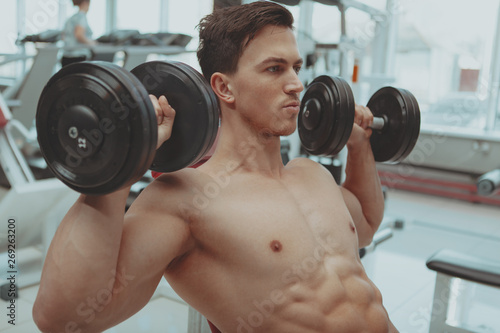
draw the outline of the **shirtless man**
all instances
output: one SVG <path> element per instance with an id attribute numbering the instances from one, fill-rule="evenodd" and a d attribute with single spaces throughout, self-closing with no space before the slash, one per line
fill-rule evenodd
<path id="1" fill-rule="evenodd" d="M 212 158 L 198 169 L 186 169 L 161 176 L 146 188 L 124 216 L 128 188 L 103 196 L 81 196 L 62 221 L 48 252 L 34 309 L 34 321 L 43 332 L 98 332 L 122 322 L 146 305 L 162 277 L 166 278 L 175 291 L 223 332 L 268 333 L 357 332 L 397 332 L 383 307 L 381 294 L 365 273 L 358 254 L 358 248 L 369 244 L 382 219 L 384 202 L 369 141 L 372 116 L 367 108 L 357 108 L 354 128 L 349 140 L 345 182 L 340 188 L 326 169 L 309 159 L 300 158 L 283 165 L 280 153 L 280 137 L 294 133 L 299 107 L 299 94 L 304 88 L 298 77 L 302 62 L 292 28 L 293 18 L 284 7 L 270 2 L 258 2 L 213 13 L 200 22 L 200 47 L 198 54 L 201 66 L 220 102 L 222 120 L 217 148 Z M 154 101 L 159 117 L 160 143 L 168 138 L 174 112 L 164 97 Z"/>

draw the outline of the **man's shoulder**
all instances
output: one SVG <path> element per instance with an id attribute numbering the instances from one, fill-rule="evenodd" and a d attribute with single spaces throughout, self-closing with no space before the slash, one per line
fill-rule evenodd
<path id="1" fill-rule="evenodd" d="M 187 168 L 177 171 L 168 173 L 164 173 L 157 177 L 148 187 L 151 191 L 172 195 L 181 195 L 185 192 L 198 185 L 202 180 L 202 173 L 195 169 Z"/>
<path id="2" fill-rule="evenodd" d="M 320 169 L 321 165 L 317 162 L 305 157 L 298 157 L 293 159 L 288 162 L 287 167 L 301 168 L 306 169 Z"/>
<path id="3" fill-rule="evenodd" d="M 131 211 L 142 214 L 147 214 L 151 217 L 158 217 L 163 220 L 168 216 L 175 218 L 179 218 L 182 220 L 187 220 L 186 213 L 190 211 L 189 207 L 192 201 L 193 191 L 199 186 L 200 182 L 199 171 L 192 169 L 184 169 L 176 172 L 162 174 L 148 185 L 134 201 L 131 207 Z"/>
<path id="4" fill-rule="evenodd" d="M 318 181 L 319 179 L 328 180 L 332 180 L 333 178 L 332 174 L 320 163 L 304 157 L 300 157 L 292 160 L 287 164 L 287 168 L 293 168 L 299 170 L 299 172 L 305 174 L 307 177 L 307 179 L 311 179 L 317 177 Z"/>

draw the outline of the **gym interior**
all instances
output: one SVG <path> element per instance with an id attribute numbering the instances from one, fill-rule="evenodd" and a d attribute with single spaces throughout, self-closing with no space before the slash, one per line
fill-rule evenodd
<path id="1" fill-rule="evenodd" d="M 320 75 L 342 77 L 350 87 L 357 104 L 366 105 L 373 94 L 385 85 L 409 90 L 418 103 L 419 117 L 405 120 L 416 125 L 406 149 L 396 161 L 384 159 L 376 164 L 384 191 L 385 209 L 383 222 L 370 245 L 360 250 L 361 260 L 368 276 L 380 290 L 390 319 L 401 333 L 428 332 L 500 332 L 500 7 L 496 0 L 463 1 L 361 0 L 285 0 L 279 2 L 294 14 L 296 39 L 304 64 L 298 76 L 306 88 Z M 64 52 L 71 50 L 60 37 L 66 21 L 79 9 L 69 0 L 18 0 L 2 2 L 0 16 L 0 188 L 1 245 L 0 262 L 1 289 L 0 332 L 39 332 L 32 318 L 32 309 L 39 285 L 42 266 L 47 249 L 58 225 L 79 194 L 55 177 L 41 153 L 36 124 L 37 108 L 44 85 L 60 70 Z M 92 0 L 86 17 L 95 43 L 86 46 L 86 60 L 109 62 L 128 70 L 148 61 L 179 61 L 199 70 L 196 54 L 198 40 L 197 23 L 215 8 L 253 2 L 244 0 L 143 0 Z M 201 315 L 187 305 L 163 279 L 150 301 L 141 311 L 107 332 L 150 332 L 179 333 L 210 332 Z M 345 176 L 346 147 L 332 155 L 316 156 L 305 149 L 298 131 L 280 140 L 283 162 L 302 156 L 323 164 L 340 184 Z M 153 179 L 150 169 L 132 187 L 128 200 L 130 204 Z M 383 151 L 399 144 L 396 139 L 383 142 Z"/>

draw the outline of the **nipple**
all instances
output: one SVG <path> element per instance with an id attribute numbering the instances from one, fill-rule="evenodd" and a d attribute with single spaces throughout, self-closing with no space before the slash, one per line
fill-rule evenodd
<path id="1" fill-rule="evenodd" d="M 279 241 L 275 240 L 273 240 L 270 244 L 271 249 L 275 252 L 280 252 L 282 249 L 282 245 Z"/>
<path id="2" fill-rule="evenodd" d="M 350 228 L 352 232 L 355 232 L 356 228 L 355 230 L 355 226 L 353 222 L 350 222 Z"/>

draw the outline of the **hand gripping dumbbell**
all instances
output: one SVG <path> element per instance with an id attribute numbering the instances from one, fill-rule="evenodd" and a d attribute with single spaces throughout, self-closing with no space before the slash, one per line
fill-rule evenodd
<path id="1" fill-rule="evenodd" d="M 219 122 L 219 109 L 216 97 L 207 81 L 194 69 L 183 63 L 155 61 L 142 64 L 129 72 L 118 66 L 107 62 L 81 62 L 64 67 L 49 80 L 42 92 L 37 108 L 36 123 L 39 145 L 49 167 L 57 177 L 74 190 L 88 194 L 102 194 L 109 193 L 137 181 L 149 169 L 161 172 L 171 172 L 195 164 L 206 155 L 215 140 Z M 176 114 L 171 137 L 157 150 L 157 118 L 149 94 L 157 96 L 165 95 Z"/>
<path id="2" fill-rule="evenodd" d="M 298 124 L 299 135 L 303 146 L 307 152 L 313 155 L 332 156 L 338 154 L 346 144 L 353 128 L 355 104 L 351 88 L 343 78 L 323 75 L 316 78 L 307 87 L 301 102 Z M 377 91 L 370 99 L 367 105 L 374 115 L 372 127 L 373 131 L 370 140 L 373 153 L 376 161 L 397 163 L 407 157 L 414 147 L 418 138 L 420 130 L 420 113 L 417 101 L 413 95 L 407 90 L 390 87 L 384 87 Z"/>

